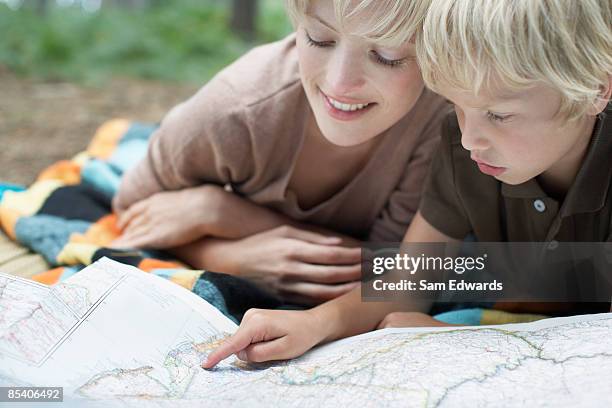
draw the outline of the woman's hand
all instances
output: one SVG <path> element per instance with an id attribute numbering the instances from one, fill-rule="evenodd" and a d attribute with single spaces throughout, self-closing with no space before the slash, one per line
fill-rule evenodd
<path id="1" fill-rule="evenodd" d="M 428 314 L 417 312 L 394 312 L 387 315 L 378 325 L 377 329 L 408 327 L 435 327 L 458 326 L 453 324 L 445 323 L 435 319 Z"/>
<path id="2" fill-rule="evenodd" d="M 110 245 L 115 248 L 151 248 L 164 249 L 183 245 L 194 241 L 208 234 L 208 229 L 219 219 L 219 197 L 224 193 L 220 187 L 212 185 L 206 185 L 177 191 L 161 192 L 136 203 L 118 216 L 118 226 L 123 232 L 121 236 Z"/>
<path id="3" fill-rule="evenodd" d="M 283 226 L 230 243 L 226 251 L 226 259 L 232 259 L 232 273 L 252 280 L 261 282 L 263 287 L 267 288 L 285 300 L 291 302 L 309 305 L 318 304 L 337 297 L 358 286 L 361 275 L 361 248 L 349 248 L 338 245 L 343 241 L 336 237 L 330 237 L 288 226 Z"/>
<path id="4" fill-rule="evenodd" d="M 290 311 L 251 309 L 245 314 L 238 330 L 220 346 L 208 356 L 202 367 L 208 369 L 213 367 L 222 360 L 234 354 L 241 360 L 251 362 L 261 362 L 275 360 L 284 360 L 297 357 L 325 339 L 326 333 L 316 314 L 311 311 Z"/>

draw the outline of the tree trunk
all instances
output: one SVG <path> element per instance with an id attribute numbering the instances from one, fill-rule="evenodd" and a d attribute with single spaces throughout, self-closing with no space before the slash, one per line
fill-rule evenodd
<path id="1" fill-rule="evenodd" d="M 122 7 L 131 9 L 136 10 L 142 10 L 146 8 L 149 4 L 149 0 L 115 0 L 107 2 L 109 3 L 116 7 Z"/>
<path id="2" fill-rule="evenodd" d="M 34 0 L 33 3 L 35 11 L 41 16 L 45 16 L 47 14 L 48 0 Z"/>
<path id="3" fill-rule="evenodd" d="M 255 39 L 256 29 L 256 21 L 258 0 L 233 0 L 231 26 L 232 30 L 248 41 L 252 41 Z"/>

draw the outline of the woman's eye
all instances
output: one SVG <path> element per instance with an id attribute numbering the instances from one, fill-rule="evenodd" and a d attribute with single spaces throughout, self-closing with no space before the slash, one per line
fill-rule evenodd
<path id="1" fill-rule="evenodd" d="M 406 62 L 407 58 L 404 58 L 392 60 L 382 57 L 379 53 L 375 51 L 371 51 L 371 53 L 374 57 L 375 61 L 383 65 L 391 67 L 397 67 L 402 65 Z"/>
<path id="2" fill-rule="evenodd" d="M 306 31 L 305 34 L 307 41 L 308 45 L 321 48 L 325 48 L 330 47 L 334 45 L 334 41 L 317 41 L 312 38 Z"/>
<path id="3" fill-rule="evenodd" d="M 507 120 L 510 116 L 503 116 L 496 114 L 493 113 L 489 111 L 487 111 L 486 115 L 489 120 L 497 122 L 503 122 Z"/>

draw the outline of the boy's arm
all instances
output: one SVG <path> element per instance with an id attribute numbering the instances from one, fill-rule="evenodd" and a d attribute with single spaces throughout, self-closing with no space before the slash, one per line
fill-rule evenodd
<path id="1" fill-rule="evenodd" d="M 408 299 L 400 304 L 379 302 L 366 303 L 362 302 L 359 287 L 348 294 L 306 311 L 251 310 L 246 315 L 236 333 L 211 354 L 203 365 L 204 368 L 210 368 L 234 353 L 244 360 L 257 362 L 284 359 L 297 357 L 318 344 L 362 333 L 375 329 L 381 320 L 392 311 L 426 312 L 431 304 L 424 301 L 415 302 Z M 404 242 L 457 242 L 434 228 L 417 213 L 405 236 Z"/>
<path id="2" fill-rule="evenodd" d="M 325 338 L 325 342 L 354 335 L 373 330 L 387 314 L 395 311 L 418 312 L 428 313 L 432 302 L 405 300 L 399 303 L 387 302 L 361 302 L 360 290 L 356 290 L 339 299 L 336 304 L 332 301 L 311 310 L 321 316 L 330 317 L 334 323 Z M 459 241 L 445 235 L 434 228 L 417 212 L 404 238 L 403 243 L 425 243 L 430 242 L 453 243 Z"/>

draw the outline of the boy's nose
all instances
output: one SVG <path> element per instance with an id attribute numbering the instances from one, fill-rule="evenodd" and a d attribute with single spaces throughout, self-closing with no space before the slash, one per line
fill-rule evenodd
<path id="1" fill-rule="evenodd" d="M 483 136 L 482 129 L 473 122 L 465 119 L 460 120 L 461 137 L 461 143 L 463 147 L 467 150 L 471 151 L 480 150 L 486 150 L 491 146 L 487 138 Z"/>
<path id="2" fill-rule="evenodd" d="M 490 147 L 488 142 L 486 138 L 481 137 L 474 133 L 470 132 L 462 132 L 461 143 L 464 148 L 470 151 L 474 151 L 478 150 L 479 151 L 486 150 Z"/>

